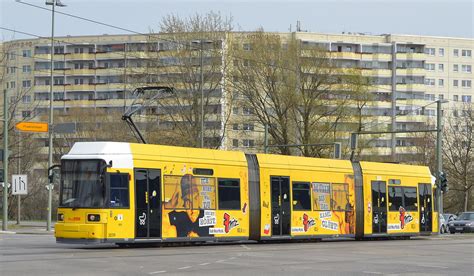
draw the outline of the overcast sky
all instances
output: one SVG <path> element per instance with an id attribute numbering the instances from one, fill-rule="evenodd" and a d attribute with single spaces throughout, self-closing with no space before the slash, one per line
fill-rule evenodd
<path id="1" fill-rule="evenodd" d="M 185 17 L 195 13 L 204 13 L 210 11 L 218 11 L 225 15 L 232 15 L 237 30 L 250 31 L 262 27 L 267 31 L 289 32 L 291 25 L 294 32 L 297 20 L 301 21 L 302 29 L 313 32 L 334 33 L 349 32 L 412 34 L 473 38 L 474 18 L 474 0 L 301 0 L 297 1 L 247 0 L 210 0 L 206 1 L 178 0 L 61 0 L 67 7 L 59 8 L 61 11 L 144 33 L 149 32 L 150 28 L 156 29 L 162 16 L 172 13 Z M 51 12 L 18 3 L 14 0 L 0 0 L 1 18 L 1 26 L 42 36 L 51 36 Z M 98 25 L 61 15 L 57 15 L 55 35 L 123 34 L 127 32 Z M 2 41 L 30 37 L 2 30 Z M 45 0 L 25 0 L 23 1 L 45 7 Z"/>

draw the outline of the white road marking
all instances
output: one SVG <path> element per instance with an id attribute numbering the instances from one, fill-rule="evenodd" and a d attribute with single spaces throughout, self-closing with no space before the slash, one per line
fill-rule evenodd
<path id="1" fill-rule="evenodd" d="M 202 263 L 200 264 L 199 265 L 203 266 L 211 264 L 209 263 Z"/>
<path id="2" fill-rule="evenodd" d="M 177 269 L 182 270 L 187 269 L 192 267 L 190 266 L 186 266 L 184 267 L 179 268 Z"/>
<path id="3" fill-rule="evenodd" d="M 229 260 L 236 259 L 236 257 L 230 257 Z"/>
<path id="4" fill-rule="evenodd" d="M 224 260 L 220 260 L 216 261 L 216 263 L 220 263 L 226 261 Z"/>
<path id="5" fill-rule="evenodd" d="M 166 273 L 166 271 L 156 271 L 148 273 L 151 275 L 155 274 Z"/>
<path id="6" fill-rule="evenodd" d="M 380 274 L 378 275 L 384 274 L 382 272 L 370 271 L 362 271 L 362 273 L 371 274 Z"/>
<path id="7" fill-rule="evenodd" d="M 251 250 L 251 248 L 246 245 L 243 244 L 240 246 L 248 250 Z"/>

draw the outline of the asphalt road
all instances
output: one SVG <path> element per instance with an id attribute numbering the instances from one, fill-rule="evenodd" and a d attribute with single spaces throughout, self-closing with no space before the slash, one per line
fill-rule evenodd
<path id="1" fill-rule="evenodd" d="M 56 244 L 53 236 L 49 234 L 36 235 L 26 234 L 5 234 L 0 234 L 0 272 L 1 276 L 12 275 L 183 275 L 341 275 L 449 275 L 474 275 L 474 235 L 448 235 L 429 237 L 421 237 L 409 240 L 353 241 L 333 241 L 302 243 L 241 244 L 132 248 L 77 246 Z"/>

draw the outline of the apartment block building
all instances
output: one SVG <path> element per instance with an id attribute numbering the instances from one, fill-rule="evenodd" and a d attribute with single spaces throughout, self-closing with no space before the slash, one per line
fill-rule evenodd
<path id="1" fill-rule="evenodd" d="M 444 105 L 445 111 L 452 112 L 459 103 L 471 103 L 474 95 L 473 80 L 474 52 L 474 40 L 469 38 L 458 38 L 387 34 L 381 35 L 369 35 L 356 33 L 328 34 L 301 32 L 294 33 L 271 33 L 285 38 L 293 37 L 305 44 L 316 44 L 326 49 L 340 68 L 357 68 L 371 78 L 373 84 L 371 88 L 375 100 L 366 107 L 364 112 L 370 115 L 365 131 L 377 126 L 391 128 L 393 109 L 396 110 L 396 129 L 405 130 L 419 129 L 435 121 L 435 105 L 427 105 L 440 98 L 451 101 Z M 152 43 L 146 35 L 104 35 L 100 36 L 78 36 L 58 37 L 54 49 L 54 110 L 59 113 L 66 113 L 73 108 L 97 108 L 122 112 L 132 101 L 130 93 L 135 87 L 146 85 L 148 81 L 132 81 L 131 74 L 146 75 L 149 64 L 147 60 L 149 50 L 166 52 L 174 49 L 173 43 L 166 39 L 154 38 Z M 50 72 L 50 39 L 22 39 L 2 43 L 2 48 L 6 55 L 3 67 L 2 87 L 7 90 L 9 97 L 21 96 L 21 103 L 15 115 L 17 120 L 46 115 L 49 107 Z M 221 148 L 231 150 L 262 151 L 263 132 L 261 126 L 245 120 L 246 116 L 252 116 L 252 111 L 245 107 L 235 107 L 227 112 L 233 117 L 244 118 L 226 126 Z M 393 141 L 389 134 L 377 138 L 363 154 L 390 156 Z M 400 133 L 395 140 L 396 153 L 408 156 L 414 152 L 414 136 Z M 219 97 L 224 99 L 231 90 L 222 82 Z M 231 38 L 237 41 L 247 33 L 228 33 L 225 39 Z M 220 111 L 223 115 L 226 111 L 225 100 L 221 100 Z"/>

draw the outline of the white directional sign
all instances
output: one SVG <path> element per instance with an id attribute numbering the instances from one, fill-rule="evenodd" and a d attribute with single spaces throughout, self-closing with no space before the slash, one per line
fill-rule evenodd
<path id="1" fill-rule="evenodd" d="M 13 183 L 12 194 L 15 195 L 26 195 L 27 193 L 27 175 L 12 175 L 12 185 Z"/>

